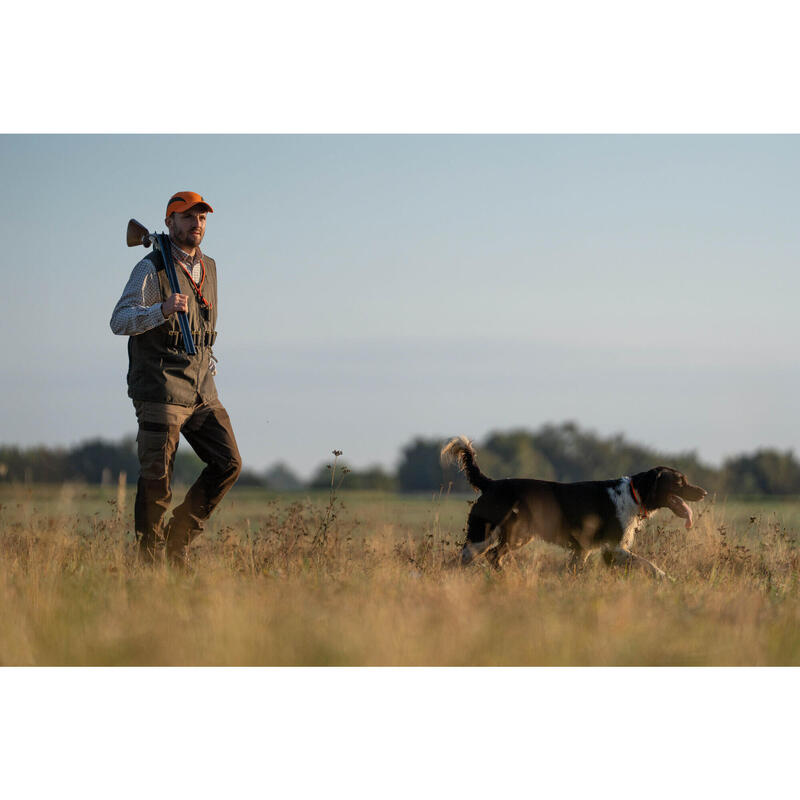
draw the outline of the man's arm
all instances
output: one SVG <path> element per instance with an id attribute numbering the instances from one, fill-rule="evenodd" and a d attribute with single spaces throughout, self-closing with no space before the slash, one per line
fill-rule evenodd
<path id="1" fill-rule="evenodd" d="M 138 335 L 165 323 L 166 318 L 177 311 L 186 310 L 188 296 L 180 294 L 171 295 L 166 302 L 162 303 L 160 287 L 156 270 L 149 259 L 143 259 L 134 268 L 125 289 L 112 314 L 110 326 L 115 335 Z"/>

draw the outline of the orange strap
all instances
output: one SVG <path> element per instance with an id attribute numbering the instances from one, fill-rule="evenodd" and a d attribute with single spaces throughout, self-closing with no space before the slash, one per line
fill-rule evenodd
<path id="1" fill-rule="evenodd" d="M 630 479 L 630 487 L 632 496 L 634 500 L 639 508 L 639 516 L 645 520 L 648 516 L 648 512 L 644 507 L 638 494 L 634 486 L 632 479 Z"/>
<path id="2" fill-rule="evenodd" d="M 204 283 L 206 275 L 204 263 L 201 257 L 200 261 L 202 272 L 199 287 L 194 281 L 192 276 L 183 263 L 180 264 L 185 274 L 195 291 L 198 300 L 202 306 L 211 310 L 212 304 L 205 299 L 202 293 L 202 287 Z"/>

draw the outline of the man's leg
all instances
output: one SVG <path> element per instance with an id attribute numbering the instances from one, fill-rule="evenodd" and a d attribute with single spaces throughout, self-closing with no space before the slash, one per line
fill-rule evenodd
<path id="1" fill-rule="evenodd" d="M 140 469 L 134 512 L 140 559 L 143 563 L 154 563 L 159 545 L 163 539 L 162 522 L 171 500 L 171 481 L 173 465 L 182 423 L 191 412 L 188 408 L 160 403 L 141 401 L 134 401 L 138 424 L 137 445 Z"/>
<path id="2" fill-rule="evenodd" d="M 198 456 L 205 462 L 206 466 L 196 481 L 188 491 L 183 503 L 176 508 L 168 526 L 167 541 L 167 557 L 175 564 L 183 564 L 188 544 L 202 532 L 204 523 L 237 479 L 241 471 L 242 463 L 228 414 L 219 401 L 215 400 L 211 403 L 198 406 L 183 428 L 183 434 Z"/>

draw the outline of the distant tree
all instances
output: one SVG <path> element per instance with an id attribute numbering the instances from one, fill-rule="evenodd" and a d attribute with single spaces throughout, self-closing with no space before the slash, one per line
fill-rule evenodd
<path id="1" fill-rule="evenodd" d="M 336 474 L 335 483 L 339 490 L 347 491 L 352 490 L 377 490 L 391 492 L 397 489 L 397 479 L 378 465 L 361 470 L 353 469 L 344 462 L 338 461 L 336 465 Z M 309 488 L 320 489 L 330 488 L 331 484 L 331 465 L 323 464 L 316 470 L 308 484 Z"/>
<path id="2" fill-rule="evenodd" d="M 628 441 L 621 434 L 605 437 L 580 428 L 574 421 L 560 424 L 545 424 L 535 431 L 517 430 L 492 432 L 477 448 L 480 467 L 490 478 L 527 477 L 564 481 L 604 479 L 633 474 L 661 464 L 683 470 L 692 481 L 713 492 L 772 495 L 800 494 L 800 463 L 792 452 L 763 449 L 728 459 L 719 470 L 702 463 L 694 452 L 666 454 Z M 129 483 L 138 480 L 137 442 L 131 435 L 115 443 L 93 438 L 67 450 L 61 448 L 0 446 L 0 482 L 42 482 L 83 481 L 100 484 L 105 478 L 115 481 L 122 470 L 127 473 Z M 438 456 L 446 440 L 417 437 L 403 448 L 396 476 L 377 466 L 344 474 L 345 463 L 337 462 L 337 484 L 343 489 L 376 489 L 407 492 L 448 490 L 472 491 L 466 481 L 453 465 L 443 469 Z M 239 480 L 240 485 L 264 486 L 283 491 L 302 488 L 302 481 L 284 464 L 276 464 L 261 473 L 245 469 Z M 193 483 L 205 465 L 188 446 L 180 445 L 174 460 L 174 481 L 185 485 Z M 316 488 L 330 487 L 330 470 L 322 464 L 308 484 Z"/>
<path id="3" fill-rule="evenodd" d="M 670 455 L 628 442 L 621 434 L 605 437 L 580 429 L 575 422 L 566 422 L 559 425 L 547 424 L 532 433 L 521 429 L 491 432 L 486 440 L 476 444 L 479 467 L 491 478 L 526 477 L 562 481 L 601 480 L 640 472 L 661 464 L 683 470 L 696 482 L 712 491 L 717 491 L 721 483 L 720 471 L 701 464 L 694 453 Z M 441 443 L 418 439 L 405 449 L 398 476 L 402 490 L 434 490 L 454 479 L 453 488 L 458 491 L 471 491 L 463 476 L 452 472 L 440 475 L 438 456 Z"/>
<path id="4" fill-rule="evenodd" d="M 440 453 L 447 439 L 425 439 L 418 437 L 403 449 L 397 473 L 397 485 L 401 492 L 437 491 L 451 488 L 458 491 L 468 490 L 468 485 L 454 465 L 443 468 L 440 462 Z"/>
<path id="5" fill-rule="evenodd" d="M 537 448 L 533 434 L 523 430 L 515 430 L 506 433 L 492 432 L 481 446 L 480 465 L 483 472 L 493 478 L 516 477 L 538 478 L 544 480 L 555 480 L 555 470 L 545 455 Z"/>
<path id="6" fill-rule="evenodd" d="M 397 487 L 397 477 L 388 473 L 381 467 L 376 465 L 362 470 L 353 470 L 344 480 L 342 487 L 353 490 L 377 490 L 389 492 L 396 491 Z"/>
<path id="7" fill-rule="evenodd" d="M 68 452 L 62 449 L 54 448 L 36 447 L 24 450 L 14 447 L 1 447 L 0 452 L 0 480 L 8 482 L 58 482 L 78 479 L 71 471 L 68 461 Z"/>
<path id="8" fill-rule="evenodd" d="M 534 435 L 534 442 L 538 451 L 542 453 L 552 467 L 556 480 L 567 482 L 604 479 L 625 472 L 620 462 L 625 462 L 625 466 L 629 465 L 631 458 L 620 458 L 623 442 L 622 437 L 618 437 L 617 441 L 602 442 L 593 433 L 581 431 L 575 422 L 566 422 L 559 425 L 544 425 Z"/>
<path id="9" fill-rule="evenodd" d="M 575 422 L 566 422 L 559 425 L 546 424 L 533 434 L 533 441 L 536 448 L 551 465 L 556 480 L 565 482 L 589 480 L 601 480 L 624 475 L 631 475 L 659 465 L 671 466 L 681 470 L 681 465 L 698 467 L 696 458 L 692 453 L 679 456 L 664 454 L 646 447 L 628 442 L 623 435 L 618 434 L 603 438 L 592 432 L 581 430 Z M 693 478 L 699 481 L 698 470 L 694 470 Z"/>
<path id="10" fill-rule="evenodd" d="M 243 468 L 236 482 L 236 487 L 265 487 L 265 481 L 263 475 L 252 469 Z"/>
<path id="11" fill-rule="evenodd" d="M 109 442 L 99 439 L 94 439 L 86 442 L 72 449 L 67 456 L 67 465 L 69 473 L 73 479 L 77 478 L 90 483 L 98 483 L 102 481 L 104 471 L 108 471 L 112 480 L 116 481 L 121 470 L 134 479 L 138 477 L 139 467 L 138 460 L 133 439 L 128 439 L 121 442 Z"/>
<path id="12" fill-rule="evenodd" d="M 284 463 L 276 463 L 265 471 L 263 476 L 265 485 L 272 490 L 281 491 L 291 491 L 301 489 L 303 484 L 293 471 Z"/>
<path id="13" fill-rule="evenodd" d="M 762 449 L 751 455 L 742 455 L 726 460 L 723 466 L 724 483 L 726 490 L 732 494 L 800 494 L 800 465 L 791 451 L 781 452 L 769 449 Z"/>
<path id="14" fill-rule="evenodd" d="M 346 488 L 344 484 L 349 482 L 351 468 L 344 462 L 337 460 L 335 464 L 335 477 L 332 472 L 334 462 L 332 459 L 330 462 L 320 465 L 313 474 L 307 485 L 310 489 L 327 489 L 331 487 L 332 477 L 336 488 Z"/>

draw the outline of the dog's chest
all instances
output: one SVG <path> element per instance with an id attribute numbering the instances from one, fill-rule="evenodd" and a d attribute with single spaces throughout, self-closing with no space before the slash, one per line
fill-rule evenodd
<path id="1" fill-rule="evenodd" d="M 635 535 L 642 523 L 639 513 L 639 509 L 631 494 L 629 479 L 622 479 L 614 485 L 608 488 L 608 492 L 614 506 L 616 516 L 622 532 L 619 545 L 625 549 L 629 549 L 633 544 Z"/>

